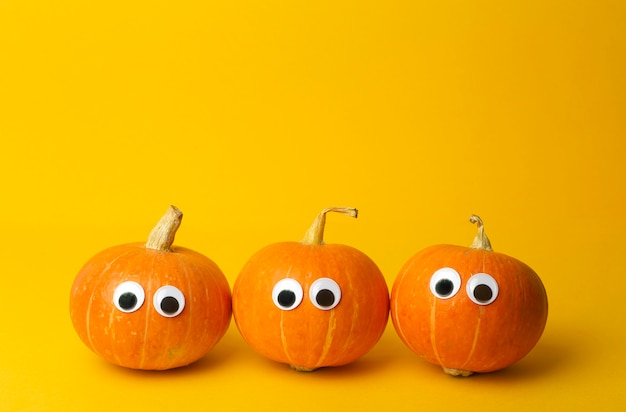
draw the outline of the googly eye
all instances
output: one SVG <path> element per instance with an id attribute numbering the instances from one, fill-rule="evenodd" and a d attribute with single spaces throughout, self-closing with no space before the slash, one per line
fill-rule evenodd
<path id="1" fill-rule="evenodd" d="M 338 305 L 341 299 L 341 290 L 338 284 L 333 280 L 329 278 L 320 278 L 313 282 L 309 290 L 309 297 L 314 306 L 322 310 L 328 310 L 332 309 Z"/>
<path id="2" fill-rule="evenodd" d="M 155 293 L 153 297 L 153 304 L 157 312 L 164 317 L 174 317 L 180 314 L 183 310 L 185 306 L 185 298 L 182 292 L 174 286 L 167 285 L 159 288 Z"/>
<path id="3" fill-rule="evenodd" d="M 490 275 L 483 273 L 479 273 L 472 276 L 468 281 L 466 287 L 466 291 L 469 298 L 475 303 L 479 305 L 487 305 L 493 302 L 497 298 L 499 290 L 496 280 Z"/>
<path id="4" fill-rule="evenodd" d="M 448 267 L 447 267 L 436 270 L 430 280 L 430 289 L 434 296 L 440 299 L 448 299 L 454 296 L 459 291 L 461 284 L 461 278 L 457 271 Z"/>
<path id="5" fill-rule="evenodd" d="M 302 302 L 303 296 L 303 289 L 299 282 L 292 278 L 285 278 L 276 283 L 272 291 L 272 298 L 274 303 L 279 309 L 288 311 L 294 309 Z"/>
<path id="6" fill-rule="evenodd" d="M 144 291 L 141 285 L 133 281 L 125 281 L 116 287 L 113 297 L 113 302 L 117 309 L 126 313 L 130 313 L 139 309 L 143 304 L 145 297 Z"/>

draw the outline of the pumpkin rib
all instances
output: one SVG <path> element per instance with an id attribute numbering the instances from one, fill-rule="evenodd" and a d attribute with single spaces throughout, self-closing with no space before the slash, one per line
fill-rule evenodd
<path id="1" fill-rule="evenodd" d="M 144 368 L 146 353 L 146 347 L 149 339 L 143 339 L 143 343 L 141 351 L 141 355 L 139 364 L 139 368 L 142 369 Z M 146 312 L 143 335 L 144 337 L 148 336 L 148 333 L 150 321 L 150 316 L 147 310 Z M 153 253 L 151 264 L 150 273 L 155 274 L 156 261 L 158 253 Z M 145 290 L 152 290 L 152 285 L 154 276 L 147 276 L 147 283 L 145 286 Z M 146 302 L 149 306 L 152 302 L 150 298 L 151 297 L 147 297 L 148 302 Z"/>
<path id="2" fill-rule="evenodd" d="M 317 368 L 324 364 L 335 337 L 335 333 L 337 325 L 336 308 L 332 309 L 328 314 L 329 315 L 327 325 L 324 343 L 322 347 L 322 351 L 315 367 Z M 325 258 L 327 270 L 331 273 L 339 273 L 337 261 L 335 255 L 330 255 Z M 345 290 L 341 292 L 345 297 Z M 318 250 L 322 253 L 322 248 Z M 353 325 L 349 328 L 352 330 Z"/>
<path id="3" fill-rule="evenodd" d="M 322 311 L 312 306 L 308 293 L 313 282 L 320 276 L 328 276 L 328 273 L 337 273 L 336 269 L 331 269 L 328 265 L 333 263 L 332 255 L 324 254 L 323 251 L 328 249 L 328 245 L 322 244 L 306 245 L 298 248 L 305 256 L 303 266 L 310 269 L 303 279 L 303 284 L 305 297 L 303 303 L 304 307 L 307 311 L 311 311 L 315 314 L 314 323 L 318 329 L 319 337 L 324 336 L 324 342 L 320 345 L 322 339 L 314 339 L 316 352 L 308 354 L 308 360 L 305 365 L 299 365 L 312 369 L 316 369 L 323 365 L 326 357 L 334 339 L 333 326 L 330 319 L 335 317 L 334 313 L 335 309 L 328 311 Z M 325 316 L 329 317 L 326 322 L 315 322 L 318 313 L 320 321 Z M 322 256 L 324 263 L 323 267 L 317 266 L 315 262 L 320 262 L 320 256 Z M 310 270 L 313 266 L 316 270 Z M 336 318 L 335 320 L 335 329 L 336 327 Z"/>
<path id="4" fill-rule="evenodd" d="M 170 253 L 175 255 L 177 259 L 177 267 L 182 267 L 186 286 L 186 306 L 183 310 L 188 318 L 186 325 L 185 337 L 181 342 L 188 342 L 191 331 L 191 326 L 193 323 L 194 315 L 194 311 L 189 309 L 189 305 L 193 305 L 191 296 L 194 296 L 195 289 L 193 289 L 189 270 L 190 270 L 188 259 L 185 258 L 183 253 L 178 253 L 173 250 Z M 180 360 L 180 354 L 176 357 L 173 356 L 166 368 L 169 369 Z M 200 278 L 204 278 L 201 275 Z"/>
<path id="5" fill-rule="evenodd" d="M 91 325 L 90 319 L 91 315 L 91 309 L 93 302 L 93 293 L 91 297 L 90 297 L 86 311 L 85 326 L 86 334 L 88 341 L 88 346 L 97 354 L 101 356 L 103 356 L 102 355 L 99 350 L 96 349 L 91 336 L 91 329 L 90 331 Z"/>
<path id="6" fill-rule="evenodd" d="M 115 342 L 116 336 L 116 329 L 117 328 L 113 327 L 117 312 L 114 308 L 114 310 L 109 311 L 109 328 L 112 335 L 112 341 Z M 132 259 L 136 257 L 137 249 L 132 249 L 125 253 L 124 257 L 128 259 Z M 118 351 L 112 351 L 114 359 L 114 363 L 119 364 L 123 363 L 120 356 Z M 147 312 L 144 317 L 148 322 L 148 317 Z M 139 313 L 135 313 L 135 317 L 139 315 Z M 104 275 L 104 271 L 101 276 Z M 146 302 L 145 304 L 150 302 Z"/>
<path id="7" fill-rule="evenodd" d="M 93 304 L 94 298 L 94 294 L 92 293 L 89 299 L 86 310 L 85 325 L 85 329 L 88 342 L 90 348 L 99 355 L 101 355 L 99 351 L 95 347 L 91 334 L 91 324 L 90 320 L 91 316 L 91 311 Z M 99 278 L 96 282 L 96 287 L 101 281 L 102 283 L 102 278 Z"/>
<path id="8" fill-rule="evenodd" d="M 204 285 L 205 297 L 207 304 L 211 304 L 215 300 L 220 300 L 225 297 L 218 293 L 216 293 L 214 297 L 210 292 L 216 290 L 222 287 L 226 290 L 230 291 L 230 286 L 226 278 L 221 278 L 222 284 L 216 279 L 212 283 L 210 278 L 202 276 L 202 281 Z M 228 303 L 227 305 L 221 305 L 221 311 L 213 318 L 218 320 L 222 325 L 222 329 L 220 339 L 226 332 L 230 323 L 232 309 L 232 301 L 230 295 L 227 299 Z M 211 343 L 211 347 L 215 345 L 219 339 L 217 339 L 208 332 L 204 334 L 205 341 L 210 342 Z M 210 261 L 211 266 L 213 267 L 212 270 L 221 272 L 221 270 L 214 261 Z M 200 266 L 195 266 L 199 273 L 202 269 Z M 194 259 L 195 262 L 201 256 L 197 256 Z"/>
<path id="9" fill-rule="evenodd" d="M 371 349 L 383 334 L 389 318 L 389 290 L 384 277 L 378 279 L 365 277 L 361 274 L 381 271 L 373 260 L 356 249 L 350 247 L 351 258 L 359 263 L 348 272 L 352 276 L 346 276 L 347 286 L 346 296 L 354 296 L 361 295 L 363 298 L 351 300 L 352 307 L 350 319 L 346 319 L 350 325 L 349 333 L 345 339 L 344 344 L 340 349 L 340 358 L 349 358 L 353 350 L 367 346 Z M 385 310 L 380 312 L 380 318 L 374 313 L 369 310 L 374 303 L 385 301 Z M 381 292 L 384 288 L 384 293 L 378 293 L 361 285 L 379 283 Z M 361 317 L 369 318 L 373 321 L 364 324 L 357 321 Z M 365 341 L 358 337 L 363 333 L 372 337 L 371 340 Z M 371 317 L 376 316 L 376 323 Z M 367 326 L 360 330 L 359 326 Z M 378 327 L 381 323 L 383 327 Z"/>
<path id="10" fill-rule="evenodd" d="M 111 337 L 112 341 L 116 341 L 116 332 L 114 327 L 113 327 L 115 316 L 115 312 L 116 311 L 113 310 L 109 311 L 109 324 L 108 322 L 109 333 L 111 333 Z M 122 362 L 117 351 L 113 351 L 114 361 L 114 363 L 119 364 Z"/>
<path id="11" fill-rule="evenodd" d="M 194 263 L 193 265 L 184 253 L 177 253 L 179 264 L 183 269 L 187 286 L 186 295 L 186 306 L 185 310 L 189 319 L 187 326 L 187 330 L 183 341 L 186 342 L 190 341 L 192 330 L 191 324 L 195 324 L 196 315 L 198 315 L 194 309 L 195 303 L 193 297 L 198 293 L 194 287 L 197 283 L 195 279 L 199 279 L 203 287 L 203 289 L 208 290 L 208 284 L 207 286 L 205 276 L 197 275 L 199 274 Z M 200 341 L 204 340 L 208 330 L 205 330 Z M 207 295 L 206 303 L 209 304 L 210 300 Z"/>
<path id="12" fill-rule="evenodd" d="M 280 310 L 280 318 L 279 327 L 281 336 L 281 340 L 283 352 L 289 364 L 293 366 L 303 366 L 301 365 L 297 365 L 290 353 L 289 344 L 289 339 L 286 333 L 284 325 L 285 325 L 285 317 L 291 314 L 285 311 Z M 292 271 L 294 268 L 294 262 L 299 262 L 302 258 L 302 256 L 308 257 L 307 249 L 300 247 L 295 247 L 296 244 L 294 244 L 295 253 L 290 254 L 291 258 L 289 264 L 289 266 L 283 275 L 281 275 L 281 278 L 290 278 L 295 279 L 295 277 L 291 276 Z"/>
<path id="13" fill-rule="evenodd" d="M 193 277 L 192 273 L 196 273 L 195 266 L 190 268 L 189 259 L 186 259 L 184 254 L 175 252 L 180 265 L 178 266 L 183 268 L 184 277 L 186 281 L 186 306 L 183 310 L 187 312 L 186 316 L 188 317 L 187 328 L 183 342 L 189 342 L 192 330 L 191 326 L 194 322 L 196 314 L 194 310 L 193 311 L 194 303 L 192 298 L 196 293 L 195 287 L 194 289 L 195 282 L 192 281 Z M 204 276 L 197 276 L 203 282 L 204 284 Z"/>
<path id="14" fill-rule="evenodd" d="M 392 322 L 395 326 L 397 332 L 403 342 L 404 342 L 411 347 L 411 346 L 403 329 L 402 322 L 401 320 L 396 317 L 398 316 L 393 316 L 392 318 Z M 398 304 L 398 300 L 394 298 L 394 314 L 399 312 Z"/>
<path id="15" fill-rule="evenodd" d="M 202 284 L 203 296 L 205 301 L 208 306 L 212 303 L 211 296 L 209 292 L 212 286 L 209 282 L 208 278 L 204 276 L 198 276 Z M 189 275 L 190 265 L 193 273 L 200 273 L 201 269 L 197 264 L 195 259 L 184 259 L 185 264 L 185 271 L 188 278 L 189 288 L 191 290 L 191 276 Z M 211 339 L 208 330 L 205 330 L 202 336 L 202 341 L 207 342 Z M 223 318 L 223 311 L 219 311 L 221 312 L 215 316 L 219 316 L 219 320 Z M 189 328 L 186 339 L 187 340 L 193 329 Z M 197 293 L 191 294 L 190 292 L 190 296 L 195 296 Z M 183 259 L 181 253 L 180 258 L 181 262 Z M 190 304 L 193 304 L 193 302 L 190 298 Z"/>
<path id="16" fill-rule="evenodd" d="M 100 356 L 103 356 L 102 352 L 95 346 L 92 336 L 91 329 L 91 311 L 96 294 L 93 293 L 93 290 L 98 290 L 101 283 L 107 278 L 105 275 L 119 259 L 126 257 L 128 255 L 133 253 L 132 249 L 124 252 L 120 254 L 109 262 L 106 265 L 102 271 L 98 274 L 97 279 L 92 288 L 86 310 L 85 325 L 85 330 L 87 338 L 88 338 L 89 346 L 94 352 Z"/>
<path id="17" fill-rule="evenodd" d="M 457 368 L 464 370 L 466 365 L 470 363 L 475 352 L 477 347 L 480 330 L 481 322 L 482 318 L 485 313 L 485 307 L 480 307 L 478 312 L 478 316 L 476 320 L 476 323 L 474 331 L 474 336 L 471 347 L 466 360 L 460 368 Z M 475 249 L 480 251 L 481 257 L 481 272 L 486 274 L 486 261 L 488 252 L 495 253 L 490 249 L 482 249 Z M 487 245 L 491 248 L 489 241 L 487 239 Z"/>
<path id="18" fill-rule="evenodd" d="M 324 344 L 322 347 L 322 352 L 315 367 L 319 368 L 324 362 L 332 345 L 334 338 L 334 333 L 336 329 L 337 323 L 335 314 L 334 309 L 330 311 L 329 316 Z"/>
<path id="19" fill-rule="evenodd" d="M 487 253 L 488 252 L 483 249 L 479 249 L 481 253 L 482 269 L 480 270 L 484 273 L 486 273 L 486 268 L 485 270 L 486 265 Z M 498 252 L 489 251 L 492 253 L 496 253 Z"/>
<path id="20" fill-rule="evenodd" d="M 415 259 L 411 259 L 409 262 L 407 267 L 403 269 L 401 274 L 398 277 L 392 289 L 392 294 L 397 294 L 401 290 L 402 290 L 401 286 L 405 279 L 407 274 L 412 267 L 415 262 Z M 401 320 L 398 316 L 392 316 L 392 323 L 396 324 L 396 330 L 402 340 L 412 349 L 413 348 L 403 328 Z M 395 309 L 392 313 L 393 315 L 398 314 L 400 310 L 398 306 L 401 300 L 398 299 L 392 299 Z"/>
<path id="21" fill-rule="evenodd" d="M 279 331 L 280 329 L 281 340 L 283 352 L 289 364 L 295 366 L 295 363 L 292 358 L 290 354 L 290 352 L 288 348 L 287 337 L 285 333 L 284 322 L 284 317 L 287 313 L 285 311 L 281 311 L 280 314 Z"/>
<path id="22" fill-rule="evenodd" d="M 526 289 L 524 286 L 523 288 L 524 284 L 520 271 L 515 271 L 516 278 L 518 289 L 522 291 L 522 295 L 520 299 L 522 303 L 522 306 L 526 307 L 528 302 L 529 302 L 528 298 L 528 294 Z"/>
<path id="23" fill-rule="evenodd" d="M 430 323 L 430 338 L 434 356 L 439 364 L 442 364 L 442 360 L 439 353 L 437 346 L 436 331 L 436 315 L 437 299 L 431 299 Z"/>
<path id="24" fill-rule="evenodd" d="M 190 279 L 189 273 L 184 254 L 176 253 L 171 249 L 166 255 L 163 255 L 163 260 L 166 261 L 168 260 L 167 256 L 175 256 L 177 257 L 175 266 L 177 270 L 176 282 L 170 282 L 168 278 L 168 273 L 164 274 L 166 281 L 162 282 L 162 286 L 169 284 L 183 290 L 182 285 L 184 281 L 185 287 L 185 306 L 182 312 L 177 316 L 184 316 L 187 318 L 185 324 L 185 332 L 180 331 L 176 332 L 175 338 L 179 338 L 184 334 L 185 338 L 181 340 L 181 346 L 185 346 L 188 341 L 191 330 L 191 323 L 193 325 L 194 311 L 190 309 L 190 305 L 193 306 L 191 296 L 193 296 L 195 289 L 192 289 L 192 283 Z M 181 355 L 180 351 L 175 351 L 176 356 L 171 356 L 170 362 L 165 369 L 171 369 L 172 365 L 180 363 L 182 359 L 186 364 L 185 353 Z M 169 338 L 173 332 L 171 330 L 167 337 Z M 170 348 L 170 354 L 173 349 L 177 347 Z M 173 319 L 168 319 L 168 321 L 173 321 Z M 182 272 L 180 269 L 182 266 Z"/>
<path id="25" fill-rule="evenodd" d="M 344 357 L 349 350 L 354 340 L 354 333 L 353 335 L 355 325 L 358 323 L 358 319 L 360 315 L 360 305 L 358 300 L 354 300 L 352 314 L 348 336 L 344 343 L 342 348 L 341 357 Z M 354 293 L 354 287 L 351 276 L 347 277 L 349 289 L 347 292 L 351 295 Z"/>
<path id="26" fill-rule="evenodd" d="M 479 309 L 479 315 L 478 315 L 474 332 L 474 338 L 469 352 L 466 360 L 463 364 L 459 369 L 463 369 L 464 371 L 466 365 L 470 363 L 477 347 L 478 342 L 479 338 L 481 322 L 483 316 L 485 312 L 485 308 L 481 307 Z M 484 266 L 483 269 L 484 271 Z"/>

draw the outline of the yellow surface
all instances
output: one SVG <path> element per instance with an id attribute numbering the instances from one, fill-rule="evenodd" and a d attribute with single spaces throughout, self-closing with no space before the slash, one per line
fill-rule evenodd
<path id="1" fill-rule="evenodd" d="M 2 216 L 1 256 L 0 407 L 2 411 L 171 410 L 616 410 L 626 405 L 626 334 L 623 297 L 626 244 L 626 3 L 622 1 L 314 1 L 70 1 L 0 0 L 0 212 Z M 232 283 L 248 256 L 270 242 L 299 239 L 320 209 L 333 205 L 356 206 L 361 212 L 358 220 L 336 215 L 329 217 L 325 240 L 355 246 L 377 261 L 390 286 L 403 262 L 421 247 L 442 242 L 469 245 L 476 229 L 466 221 L 472 212 L 482 216 L 495 249 L 522 259 L 540 274 L 548 292 L 551 313 L 542 339 L 528 357 L 504 371 L 461 379 L 450 378 L 403 347 L 390 324 L 378 346 L 353 366 L 301 374 L 261 358 L 245 345 L 233 325 L 212 352 L 192 367 L 161 373 L 136 372 L 108 365 L 87 350 L 73 331 L 68 314 L 69 289 L 77 271 L 88 258 L 105 247 L 144 239 L 170 203 L 186 213 L 176 243 L 206 254 L 218 263 Z"/>

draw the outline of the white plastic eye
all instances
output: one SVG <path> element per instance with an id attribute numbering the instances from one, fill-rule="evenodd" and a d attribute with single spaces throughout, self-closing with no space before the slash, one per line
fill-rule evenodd
<path id="1" fill-rule="evenodd" d="M 469 297 L 473 302 L 479 305 L 487 305 L 493 302 L 497 298 L 499 290 L 496 280 L 490 275 L 483 273 L 479 273 L 470 277 L 466 286 L 466 290 Z"/>
<path id="2" fill-rule="evenodd" d="M 293 310 L 302 302 L 303 296 L 303 289 L 299 282 L 292 278 L 285 278 L 276 283 L 272 291 L 272 298 L 275 305 L 282 310 Z"/>
<path id="3" fill-rule="evenodd" d="M 145 297 L 144 291 L 141 285 L 133 281 L 125 281 L 116 287 L 113 297 L 113 302 L 117 309 L 123 312 L 130 313 L 139 309 L 143 304 Z"/>
<path id="4" fill-rule="evenodd" d="M 320 278 L 313 282 L 309 290 L 309 297 L 314 306 L 322 310 L 328 310 L 332 309 L 338 305 L 341 299 L 341 290 L 338 284 L 333 280 L 329 278 Z"/>
<path id="5" fill-rule="evenodd" d="M 461 284 L 461 278 L 457 271 L 449 267 L 445 267 L 435 271 L 430 280 L 430 289 L 434 296 L 440 299 L 448 299 L 454 296 L 459 291 Z"/>
<path id="6" fill-rule="evenodd" d="M 185 298 L 182 292 L 174 286 L 167 285 L 159 288 L 155 293 L 153 299 L 153 304 L 157 312 L 164 317 L 174 317 L 180 314 L 183 310 L 185 306 Z"/>

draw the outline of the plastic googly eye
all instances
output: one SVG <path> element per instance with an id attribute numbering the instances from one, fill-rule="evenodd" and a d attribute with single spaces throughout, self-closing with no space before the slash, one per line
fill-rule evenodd
<path id="1" fill-rule="evenodd" d="M 440 299 L 448 299 L 454 296 L 459 291 L 461 284 L 461 277 L 457 271 L 449 267 L 445 267 L 435 271 L 430 280 L 430 289 L 434 296 Z"/>
<path id="2" fill-rule="evenodd" d="M 320 278 L 313 282 L 309 290 L 309 297 L 314 306 L 322 310 L 328 310 L 332 309 L 338 305 L 341 299 L 341 290 L 338 284 L 333 280 L 329 278 Z"/>
<path id="3" fill-rule="evenodd" d="M 469 298 L 475 303 L 479 305 L 487 305 L 495 301 L 498 295 L 499 291 L 498 285 L 495 279 L 490 275 L 483 273 L 477 273 L 470 278 L 466 286 L 466 291 Z"/>
<path id="4" fill-rule="evenodd" d="M 185 306 L 185 298 L 182 292 L 175 286 L 166 285 L 159 288 L 155 293 L 153 299 L 153 304 L 157 312 L 164 317 L 174 317 L 180 314 L 183 310 Z"/>
<path id="5" fill-rule="evenodd" d="M 292 278 L 286 278 L 277 282 L 272 291 L 272 298 L 275 305 L 282 310 L 293 310 L 302 302 L 303 296 L 303 291 L 302 287 L 298 281 Z"/>
<path id="6" fill-rule="evenodd" d="M 116 287 L 113 297 L 113 302 L 117 309 L 126 313 L 130 313 L 139 309 L 143 304 L 145 297 L 144 291 L 141 285 L 133 281 L 125 281 Z"/>

